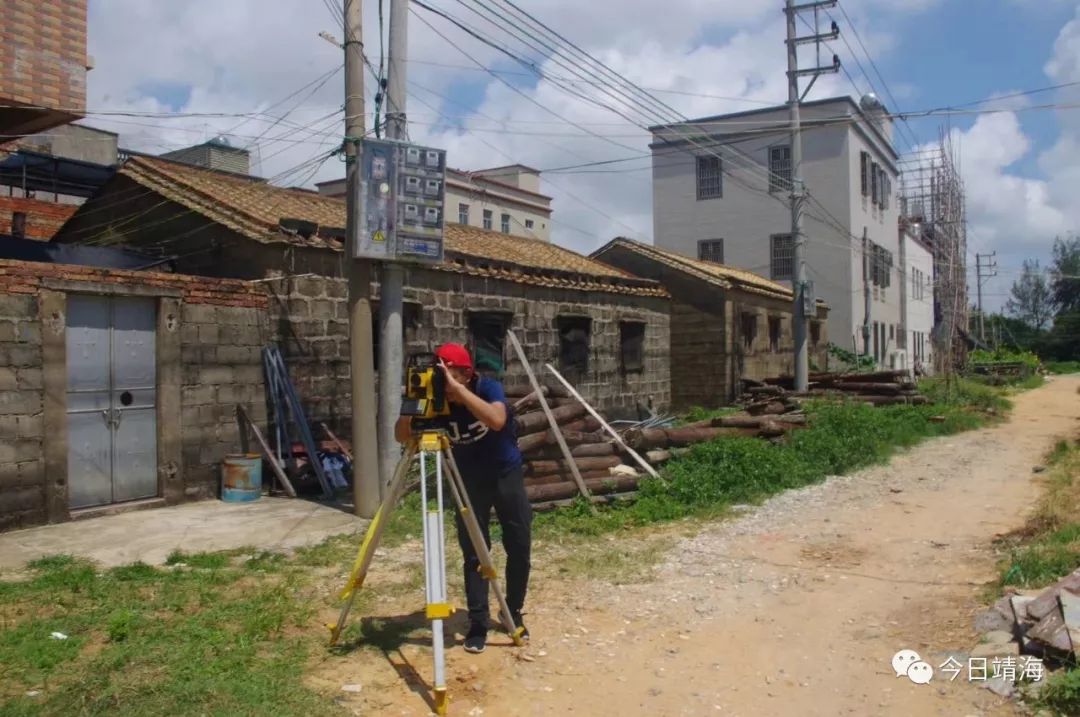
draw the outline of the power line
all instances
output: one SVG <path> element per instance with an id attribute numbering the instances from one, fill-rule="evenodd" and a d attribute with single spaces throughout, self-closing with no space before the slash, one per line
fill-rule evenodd
<path id="1" fill-rule="evenodd" d="M 867 50 L 865 45 L 857 28 L 851 20 L 844 7 L 843 2 L 838 2 L 837 4 L 845 20 L 855 36 L 857 42 L 862 49 L 872 67 L 888 97 L 895 108 L 899 106 L 873 58 Z M 907 128 L 910 136 L 914 141 L 913 147 L 918 145 L 917 138 L 905 119 L 903 119 L 904 124 Z"/>

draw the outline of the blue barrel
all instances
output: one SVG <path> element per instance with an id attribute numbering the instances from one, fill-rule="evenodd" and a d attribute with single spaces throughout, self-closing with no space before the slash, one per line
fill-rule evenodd
<path id="1" fill-rule="evenodd" d="M 258 500 L 262 494 L 262 459 L 260 454 L 230 454 L 225 457 L 222 466 L 222 492 L 221 499 L 226 502 L 246 502 Z"/>

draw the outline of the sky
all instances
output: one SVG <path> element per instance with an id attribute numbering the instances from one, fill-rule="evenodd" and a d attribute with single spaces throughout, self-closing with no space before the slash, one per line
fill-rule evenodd
<path id="1" fill-rule="evenodd" d="M 543 170 L 542 191 L 554 197 L 553 241 L 586 254 L 618 235 L 652 241 L 651 182 L 647 125 L 677 117 L 699 117 L 783 103 L 787 97 L 784 17 L 780 0 L 515 0 L 429 0 L 427 4 L 455 16 L 495 43 L 487 45 L 413 3 L 408 32 L 409 139 L 447 149 L 450 166 L 473 169 L 520 162 Z M 1080 227 L 1080 203 L 1073 198 L 1080 181 L 1080 2 L 1061 0 L 843 0 L 832 13 L 844 39 L 830 43 L 847 72 L 821 77 L 807 99 L 874 91 L 894 113 L 953 108 L 964 111 L 907 120 L 897 126 L 898 151 L 906 152 L 950 134 L 967 190 L 971 279 L 977 253 L 996 252 L 998 275 L 983 284 L 987 310 L 1001 306 L 1026 257 L 1047 263 L 1053 238 Z M 96 67 L 88 74 L 87 124 L 119 132 L 121 147 L 157 153 L 195 144 L 221 134 L 252 151 L 253 172 L 285 186 L 305 186 L 344 175 L 340 158 L 328 155 L 343 137 L 342 50 L 318 34 L 341 38 L 340 0 L 89 0 L 89 51 Z M 515 4 L 659 100 L 627 119 L 597 100 L 602 94 L 578 64 L 552 52 L 549 43 L 521 42 L 522 15 L 506 22 Z M 385 46 L 376 0 L 364 2 L 364 51 L 377 68 Z M 375 83 L 366 75 L 366 128 L 372 128 Z M 550 79 L 541 79 L 498 48 L 511 49 Z M 635 159 L 583 170 L 562 167 L 639 156 Z M 1070 83 L 1075 85 L 1011 98 L 1006 95 Z M 504 14 L 498 25 L 485 13 L 494 8 Z M 557 80 L 573 79 L 568 93 Z"/>

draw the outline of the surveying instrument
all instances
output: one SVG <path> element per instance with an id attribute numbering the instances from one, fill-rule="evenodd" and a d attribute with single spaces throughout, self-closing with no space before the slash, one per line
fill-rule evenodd
<path id="1" fill-rule="evenodd" d="M 426 618 L 431 620 L 434 670 L 433 686 L 435 713 L 445 715 L 448 702 L 446 685 L 443 622 L 455 611 L 447 600 L 443 480 L 445 476 L 455 506 L 461 517 L 480 563 L 479 572 L 492 584 L 503 624 L 516 646 L 523 645 L 523 628 L 516 627 L 497 580 L 495 567 L 451 450 L 449 439 L 439 420 L 451 414 L 445 394 L 445 376 L 435 364 L 435 357 L 429 353 L 410 356 L 401 415 L 411 418 L 412 434 L 396 467 L 383 499 L 365 534 L 349 577 L 339 596 L 344 602 L 336 623 L 328 626 L 331 631 L 330 646 L 338 641 L 357 593 L 364 581 L 389 517 L 403 495 L 407 477 L 414 459 L 419 458 L 421 499 L 423 507 L 423 536 L 426 594 Z M 434 465 L 434 506 L 429 505 L 429 463 Z"/>

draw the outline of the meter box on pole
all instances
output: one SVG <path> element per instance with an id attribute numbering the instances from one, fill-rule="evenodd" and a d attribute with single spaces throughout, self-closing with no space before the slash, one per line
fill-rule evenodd
<path id="1" fill-rule="evenodd" d="M 398 262 L 435 263 L 442 261 L 444 253 L 446 151 L 393 140 L 364 139 L 361 172 L 360 230 L 353 255 L 358 258 Z"/>

